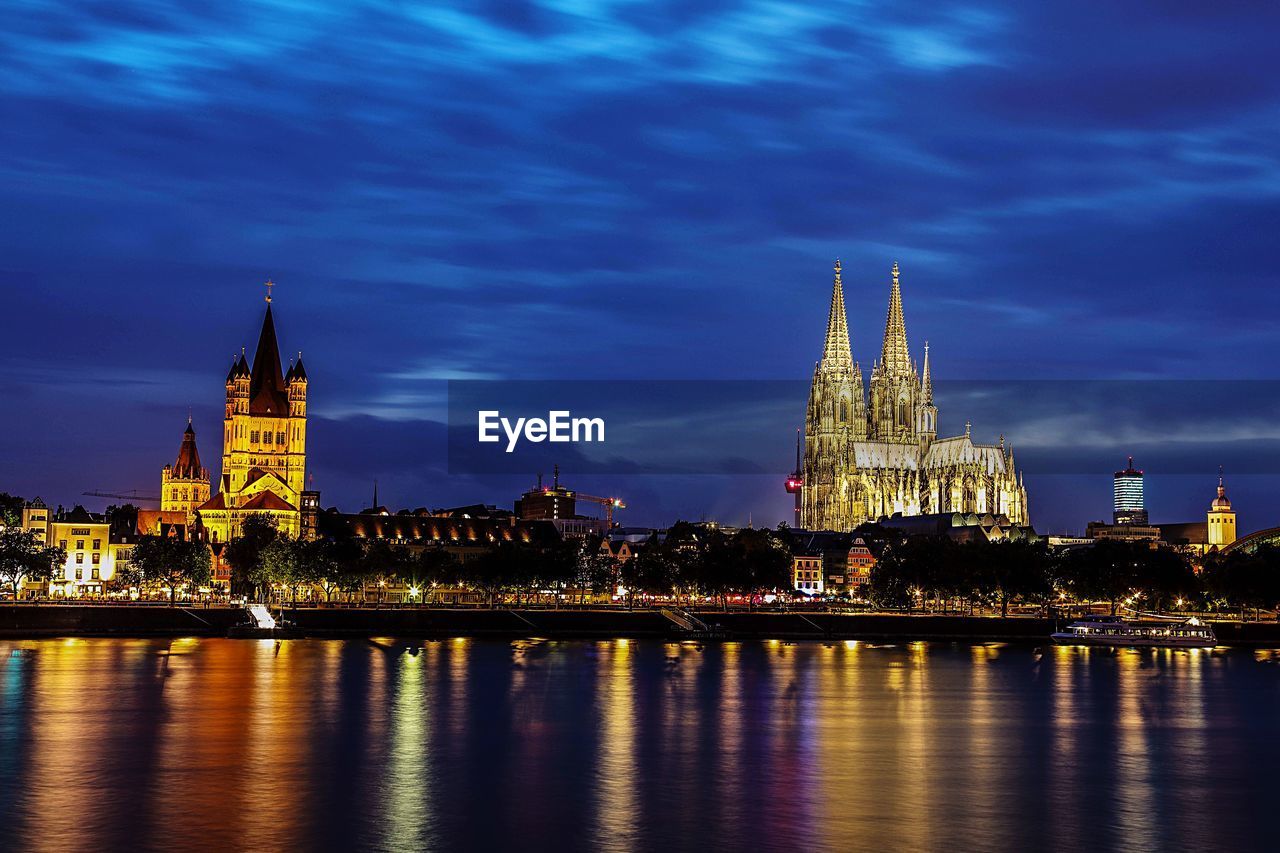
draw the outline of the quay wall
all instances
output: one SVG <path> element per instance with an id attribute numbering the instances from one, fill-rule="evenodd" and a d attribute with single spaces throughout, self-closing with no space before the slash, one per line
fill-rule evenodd
<path id="1" fill-rule="evenodd" d="M 601 638 L 617 637 L 675 639 L 689 636 L 659 612 L 652 610 L 406 608 L 301 607 L 285 609 L 285 617 L 304 637 L 390 637 Z M 1047 618 L 892 614 L 855 614 L 802 611 L 784 612 L 704 611 L 695 613 L 717 636 L 733 640 L 859 640 L 893 642 L 921 640 L 978 642 L 993 641 L 1045 643 L 1062 621 Z M 246 611 L 237 607 L 20 603 L 0 605 L 0 637 L 13 638 L 59 636 L 226 636 L 230 627 L 247 622 Z M 1222 645 L 1280 648 L 1280 623 L 1213 622 Z"/>

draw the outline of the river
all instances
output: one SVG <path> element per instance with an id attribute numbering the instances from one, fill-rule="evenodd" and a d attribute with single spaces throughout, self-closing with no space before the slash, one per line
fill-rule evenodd
<path id="1" fill-rule="evenodd" d="M 304 850 L 973 850 L 1274 849 L 1276 773 L 1280 748 L 1280 652 L 1111 650 L 990 644 L 736 643 L 698 645 L 642 641 L 173 640 L 86 638 L 0 642 L 0 850 Z"/>

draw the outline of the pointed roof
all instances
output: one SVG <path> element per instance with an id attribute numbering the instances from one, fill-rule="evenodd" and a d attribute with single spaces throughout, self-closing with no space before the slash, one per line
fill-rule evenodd
<path id="1" fill-rule="evenodd" d="M 225 496 L 220 492 L 196 508 L 196 512 L 210 510 L 221 510 L 226 509 Z"/>
<path id="2" fill-rule="evenodd" d="M 922 376 L 922 391 L 924 403 L 930 406 L 933 402 L 933 394 L 929 355 L 929 345 L 927 340 L 924 345 L 924 356 Z"/>
<path id="3" fill-rule="evenodd" d="M 201 464 L 196 443 L 196 437 L 190 417 L 184 433 L 177 458 L 172 470 L 173 476 L 180 479 L 207 479 L 207 473 Z"/>
<path id="4" fill-rule="evenodd" d="M 285 386 L 271 307 L 268 303 L 252 367 L 250 382 L 250 413 L 284 416 L 289 412 L 288 398 L 284 390 Z"/>
<path id="5" fill-rule="evenodd" d="M 881 359 L 881 371 L 887 375 L 906 375 L 912 372 L 905 328 L 899 279 L 899 268 L 896 261 L 891 270 L 892 280 L 891 293 L 887 316 Z"/>
<path id="6" fill-rule="evenodd" d="M 240 506 L 240 510 L 249 511 L 275 510 L 288 511 L 295 511 L 295 507 L 273 492 L 263 491 L 250 499 Z"/>
<path id="7" fill-rule="evenodd" d="M 1222 469 L 1220 465 L 1219 476 L 1219 481 L 1217 489 L 1217 497 L 1211 502 L 1211 511 L 1227 511 L 1231 510 L 1231 502 L 1226 496 Z"/>
<path id="8" fill-rule="evenodd" d="M 852 358 L 841 276 L 841 264 L 838 258 L 834 265 L 834 279 L 824 348 L 821 361 L 822 365 L 847 369 L 852 368 Z"/>
<path id="9" fill-rule="evenodd" d="M 307 381 L 307 376 L 303 362 L 300 351 L 295 365 L 292 369 L 293 381 Z"/>
<path id="10" fill-rule="evenodd" d="M 227 382 L 231 382 L 239 378 L 248 378 L 250 375 L 250 370 L 242 347 L 242 351 L 238 359 L 233 356 L 232 366 L 227 377 Z"/>

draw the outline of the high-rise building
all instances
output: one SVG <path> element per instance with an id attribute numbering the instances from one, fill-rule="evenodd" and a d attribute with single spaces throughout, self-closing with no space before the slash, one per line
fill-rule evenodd
<path id="1" fill-rule="evenodd" d="M 247 362 L 243 350 L 227 375 L 222 463 L 218 493 L 196 509 L 212 543 L 225 542 L 239 534 L 245 517 L 257 513 L 271 517 L 282 532 L 297 536 L 300 532 L 300 510 L 305 483 L 305 458 L 308 378 L 300 355 L 283 372 L 272 311 L 271 285 L 268 281 L 267 306 L 252 366 Z"/>
<path id="2" fill-rule="evenodd" d="M 1113 491 L 1114 503 L 1113 523 L 1119 525 L 1133 525 L 1144 526 L 1148 525 L 1148 514 L 1144 504 L 1144 473 L 1133 467 L 1133 458 L 1129 456 L 1127 469 L 1114 473 Z"/>
<path id="3" fill-rule="evenodd" d="M 788 490 L 797 487 L 801 490 L 801 525 L 808 529 L 847 531 L 862 523 L 899 514 L 909 516 L 938 513 L 974 513 L 1006 516 L 1013 525 L 1029 525 L 1027 495 L 1010 449 L 1001 437 L 997 445 L 973 442 L 968 424 L 963 435 L 938 439 L 938 411 L 934 403 L 929 347 L 926 343 L 921 370 L 909 355 L 898 264 L 892 265 L 890 298 L 881 356 L 871 371 L 869 401 L 860 366 L 852 357 L 839 260 L 837 260 L 822 358 L 815 365 L 806 418 L 803 471 L 788 480 Z"/>

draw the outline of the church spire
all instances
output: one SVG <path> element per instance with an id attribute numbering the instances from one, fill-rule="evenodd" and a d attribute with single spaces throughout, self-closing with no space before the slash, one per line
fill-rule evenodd
<path id="1" fill-rule="evenodd" d="M 922 388 L 923 400 L 926 405 L 933 403 L 933 394 L 930 365 L 929 352 L 929 344 L 927 340 L 924 345 L 924 355 L 922 375 Z"/>
<path id="2" fill-rule="evenodd" d="M 271 303 L 269 298 L 260 335 L 252 366 L 250 381 L 250 414 L 269 414 L 281 417 L 288 415 L 289 409 L 274 323 Z"/>
<path id="3" fill-rule="evenodd" d="M 852 359 L 841 275 L 842 266 L 838 258 L 834 265 L 834 276 L 828 323 L 822 359 L 823 365 L 847 368 L 852 365 Z"/>
<path id="4" fill-rule="evenodd" d="M 902 305 L 899 278 L 899 267 L 895 260 L 892 269 L 892 285 L 881 358 L 881 369 L 884 374 L 890 376 L 910 374 L 911 368 Z"/>

